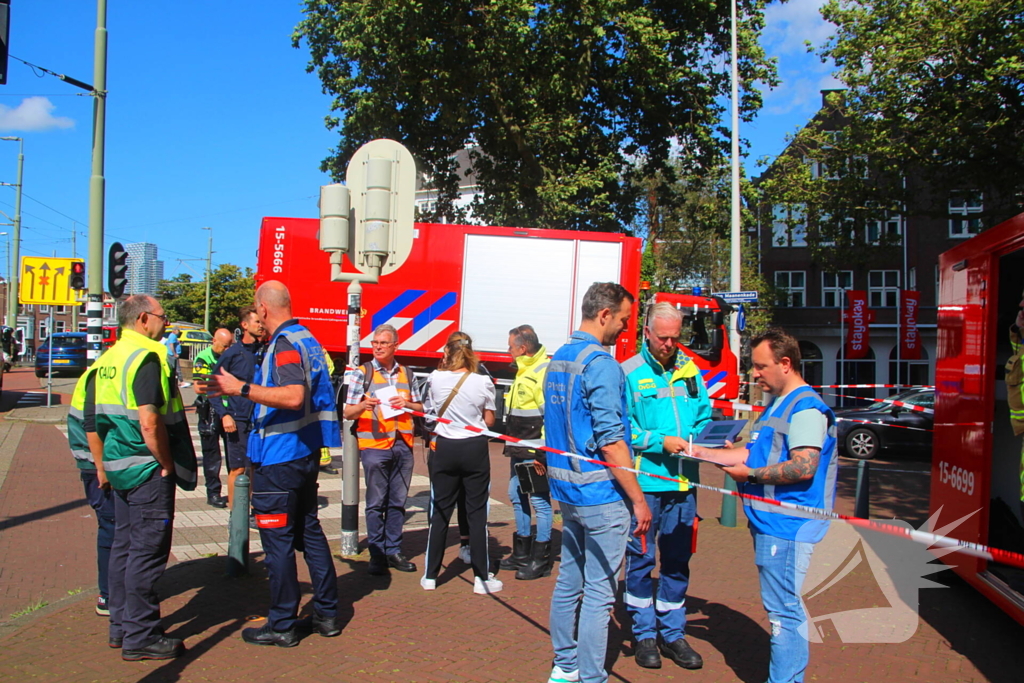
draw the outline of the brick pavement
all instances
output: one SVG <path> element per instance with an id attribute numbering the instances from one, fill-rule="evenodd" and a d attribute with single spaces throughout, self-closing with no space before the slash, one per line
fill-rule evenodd
<path id="1" fill-rule="evenodd" d="M 244 644 L 238 636 L 248 617 L 266 613 L 268 592 L 258 552 L 251 577 L 233 580 L 223 578 L 224 557 L 199 557 L 172 565 L 160 584 L 166 631 L 187 641 L 188 655 L 170 663 L 126 663 L 105 646 L 105 621 L 92 613 L 92 592 L 65 597 L 78 573 L 62 566 L 92 568 L 84 546 L 92 547 L 93 520 L 83 518 L 79 527 L 49 521 L 66 513 L 44 514 L 59 505 L 72 506 L 82 496 L 59 430 L 53 426 L 0 424 L 0 463 L 18 428 L 23 431 L 0 494 L 0 516 L 27 520 L 0 532 L 0 586 L 24 570 L 19 554 L 38 551 L 41 568 L 25 586 L 45 586 L 63 600 L 12 622 L 0 608 L 0 680 L 83 681 L 421 681 L 543 681 L 549 668 L 548 605 L 554 578 L 519 583 L 503 572 L 507 590 L 492 597 L 471 593 L 471 570 L 456 559 L 452 546 L 436 592 L 426 594 L 418 587 L 418 575 L 367 576 L 365 557 L 337 559 L 344 631 L 338 638 L 308 637 L 297 649 L 258 648 Z M 807 681 L 1019 681 L 1017 646 L 1023 629 L 946 571 L 939 578 L 946 587 L 922 590 L 918 628 L 908 642 L 897 644 L 843 644 L 834 631 L 826 630 L 822 644 L 813 644 Z M 660 671 L 641 670 L 633 663 L 626 616 L 620 602 L 613 615 L 609 653 L 611 680 L 636 682 L 684 680 L 757 682 L 764 680 L 767 662 L 767 622 L 759 601 L 748 531 L 721 527 L 717 521 L 720 498 L 702 494 L 699 508 L 703 518 L 688 604 L 690 637 L 707 662 L 701 672 L 687 672 L 668 664 Z M 884 517 L 927 494 L 927 476 L 879 475 L 877 516 Z M 830 591 L 815 606 L 815 615 L 853 608 L 872 588 L 864 575 L 851 574 L 842 590 Z M 509 505 L 492 506 L 492 553 L 508 547 L 513 526 L 495 515 L 508 515 Z M 501 502 L 508 472 L 505 459 L 493 457 L 493 499 Z M 8 487 L 20 482 L 18 488 L 45 491 L 49 505 L 33 507 Z M 407 534 L 407 547 L 414 560 L 421 563 L 426 532 L 414 529 Z M 200 498 L 183 498 L 179 518 L 210 511 Z M 15 546 L 6 539 L 17 531 L 37 541 L 57 529 L 60 539 Z M 840 494 L 851 492 L 856 470 L 842 470 Z M 56 466 L 68 480 L 62 484 L 49 474 Z M 705 480 L 717 484 L 722 474 L 707 471 Z M 332 489 L 337 477 L 324 477 L 325 489 Z M 852 508 L 848 495 L 840 501 L 840 510 Z M 299 573 L 308 594 L 308 576 L 302 566 Z M 188 532 L 179 526 L 176 547 Z M 458 544 L 453 530 L 449 546 Z"/>

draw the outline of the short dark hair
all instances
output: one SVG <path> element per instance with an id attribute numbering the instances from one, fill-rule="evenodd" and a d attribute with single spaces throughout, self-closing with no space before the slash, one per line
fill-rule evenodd
<path id="1" fill-rule="evenodd" d="M 515 344 L 525 346 L 527 351 L 531 356 L 536 354 L 541 348 L 537 335 L 533 327 L 527 324 L 523 324 L 514 328 L 509 331 L 509 335 L 512 337 Z"/>
<path id="2" fill-rule="evenodd" d="M 612 282 L 594 282 L 583 297 L 582 308 L 582 319 L 587 320 L 595 320 L 602 309 L 617 310 L 625 299 L 632 304 L 636 298 L 622 285 Z"/>
<path id="3" fill-rule="evenodd" d="M 121 303 L 118 310 L 118 323 L 121 328 L 131 329 L 142 313 L 151 311 L 156 300 L 151 296 L 144 294 L 131 295 Z"/>
<path id="4" fill-rule="evenodd" d="M 768 329 L 763 333 L 752 338 L 750 344 L 752 350 L 762 343 L 767 342 L 771 350 L 776 363 L 781 363 L 782 359 L 788 357 L 791 361 L 794 370 L 799 374 L 801 359 L 799 344 L 796 338 L 786 332 L 782 328 L 774 327 Z"/>
<path id="5" fill-rule="evenodd" d="M 250 315 L 256 313 L 256 309 L 254 305 L 246 305 L 239 308 L 239 324 L 244 323 L 248 319 Z"/>

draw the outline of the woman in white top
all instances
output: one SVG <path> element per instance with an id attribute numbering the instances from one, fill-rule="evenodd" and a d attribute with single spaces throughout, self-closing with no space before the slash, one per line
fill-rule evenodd
<path id="1" fill-rule="evenodd" d="M 502 583 L 490 574 L 488 564 L 486 520 L 490 481 L 490 466 L 488 437 L 440 422 L 434 428 L 435 435 L 428 464 L 431 483 L 430 521 L 424 575 L 420 583 L 425 590 L 433 590 L 441 567 L 452 513 L 457 501 L 464 496 L 470 539 L 470 551 L 475 578 L 474 592 L 483 594 L 501 591 Z M 493 424 L 495 405 L 493 382 L 487 377 L 476 373 L 479 362 L 467 335 L 456 333 L 450 337 L 441 363 L 428 379 L 428 404 L 433 407 L 433 413 L 458 424 L 486 428 Z"/>

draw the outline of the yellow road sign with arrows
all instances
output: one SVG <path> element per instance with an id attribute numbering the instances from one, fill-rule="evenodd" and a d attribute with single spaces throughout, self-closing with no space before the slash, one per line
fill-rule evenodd
<path id="1" fill-rule="evenodd" d="M 72 262 L 83 262 L 83 259 L 47 257 L 22 257 L 19 293 L 19 304 L 77 305 L 77 291 L 70 287 L 71 266 Z"/>

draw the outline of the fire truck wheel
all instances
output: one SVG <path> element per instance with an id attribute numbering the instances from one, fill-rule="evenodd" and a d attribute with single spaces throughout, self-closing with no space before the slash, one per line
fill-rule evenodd
<path id="1" fill-rule="evenodd" d="M 876 454 L 880 446 L 878 436 L 872 430 L 865 428 L 859 428 L 851 431 L 847 436 L 845 444 L 845 449 L 848 456 L 856 459 L 867 460 L 872 459 Z"/>

